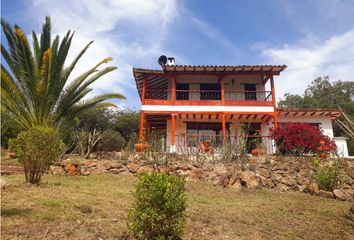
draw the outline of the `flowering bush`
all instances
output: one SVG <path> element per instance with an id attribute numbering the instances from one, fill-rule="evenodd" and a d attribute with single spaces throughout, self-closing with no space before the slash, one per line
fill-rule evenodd
<path id="1" fill-rule="evenodd" d="M 311 125 L 306 123 L 292 122 L 294 123 L 289 122 L 282 126 L 275 129 L 270 129 L 271 133 L 271 137 L 274 139 L 278 152 L 285 155 L 295 155 L 312 154 L 316 153 L 321 145 L 320 142 L 322 142 L 322 148 L 327 149 L 327 151 L 334 151 L 336 148 L 335 142 L 327 136 L 322 133 L 324 132 Z"/>

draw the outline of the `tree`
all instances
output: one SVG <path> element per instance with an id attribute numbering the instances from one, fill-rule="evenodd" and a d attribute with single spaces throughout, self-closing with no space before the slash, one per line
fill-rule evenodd
<path id="1" fill-rule="evenodd" d="M 139 131 L 140 123 L 140 113 L 138 112 L 133 111 L 129 110 L 126 110 L 121 112 L 115 117 L 113 129 L 117 131 L 128 141 L 131 136 Z"/>
<path id="2" fill-rule="evenodd" d="M 317 78 L 308 86 L 303 95 L 294 94 L 286 93 L 285 98 L 280 100 L 278 104 L 279 107 L 290 108 L 330 108 L 337 109 L 339 105 L 340 107 L 346 114 L 347 118 L 352 121 L 354 120 L 354 82 L 350 81 L 341 81 L 339 80 L 331 83 L 329 78 L 330 77 L 326 76 Z M 338 120 L 334 126 L 333 125 L 334 134 L 338 136 L 343 135 L 348 136 L 338 124 Z M 354 154 L 354 141 L 349 139 L 348 144 L 348 149 L 350 154 Z M 344 116 L 340 117 L 340 121 L 345 121 Z"/>
<path id="3" fill-rule="evenodd" d="M 116 105 L 104 101 L 108 99 L 125 99 L 124 95 L 117 93 L 110 93 L 98 95 L 83 101 L 82 99 L 93 90 L 89 86 L 104 75 L 117 69 L 112 66 L 99 70 L 100 66 L 107 63 L 113 59 L 109 57 L 104 59 L 95 66 L 77 77 L 71 83 L 67 83 L 73 70 L 77 63 L 92 43 L 92 41 L 84 47 L 69 66 L 63 67 L 74 35 L 69 30 L 62 40 L 57 35 L 52 42 L 51 33 L 51 27 L 50 18 L 46 17 L 45 21 L 42 28 L 42 32 L 39 40 L 34 30 L 32 33 L 33 43 L 33 53 L 30 47 L 26 35 L 19 26 L 15 25 L 13 29 L 4 19 L 1 19 L 2 28 L 8 44 L 8 50 L 1 43 L 1 53 L 9 68 L 7 70 L 1 63 L 1 96 L 2 106 L 1 111 L 6 114 L 14 120 L 22 130 L 30 129 L 36 126 L 58 126 L 64 118 L 73 118 L 79 114 L 94 109 Z"/>

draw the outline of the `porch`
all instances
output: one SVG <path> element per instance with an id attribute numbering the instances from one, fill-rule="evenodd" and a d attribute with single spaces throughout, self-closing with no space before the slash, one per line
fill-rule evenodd
<path id="1" fill-rule="evenodd" d="M 200 153 L 219 154 L 226 148 L 232 148 L 238 151 L 242 151 L 245 153 L 250 153 L 255 149 L 262 149 L 263 153 L 270 154 L 274 151 L 273 143 L 269 136 L 269 128 L 274 125 L 274 118 L 276 118 L 274 113 L 252 113 L 236 114 L 232 113 L 228 114 L 210 113 L 182 113 L 162 114 L 142 112 L 141 126 L 139 139 L 141 143 L 146 143 L 151 145 L 152 140 L 154 147 L 158 147 L 158 151 L 174 152 L 179 153 L 196 154 Z"/>

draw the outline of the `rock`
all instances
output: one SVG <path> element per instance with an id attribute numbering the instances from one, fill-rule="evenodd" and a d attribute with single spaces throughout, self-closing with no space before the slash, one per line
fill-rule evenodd
<path id="1" fill-rule="evenodd" d="M 275 173 L 271 173 L 271 174 L 270 178 L 275 182 L 280 182 L 282 178 L 283 177 L 279 174 Z"/>
<path id="2" fill-rule="evenodd" d="M 189 176 L 190 172 L 190 170 L 183 170 L 179 169 L 175 171 L 178 176 L 181 176 L 185 177 Z"/>
<path id="3" fill-rule="evenodd" d="M 241 185 L 247 188 L 257 188 L 261 186 L 260 183 L 260 178 L 253 173 L 254 172 L 248 171 L 243 171 L 245 172 L 241 172 L 239 176 L 240 177 Z"/>
<path id="4" fill-rule="evenodd" d="M 332 192 L 325 191 L 323 190 L 319 190 L 318 193 L 318 195 L 324 197 L 329 198 L 333 198 L 334 197 Z"/>
<path id="5" fill-rule="evenodd" d="M 150 173 L 154 172 L 154 171 L 153 167 L 149 166 L 143 166 L 139 168 L 137 172 L 138 173 L 146 173 L 150 174 Z"/>
<path id="6" fill-rule="evenodd" d="M 289 177 L 285 177 L 281 179 L 281 183 L 282 183 L 286 185 L 291 187 L 296 185 L 296 182 L 293 178 Z"/>
<path id="7" fill-rule="evenodd" d="M 333 192 L 335 198 L 344 201 L 353 201 L 354 195 L 354 190 L 349 188 L 343 188 L 343 187 L 339 189 L 335 189 Z"/>
<path id="8" fill-rule="evenodd" d="M 351 215 L 352 213 L 354 216 L 354 204 L 353 204 L 350 209 L 349 211 Z"/>
<path id="9" fill-rule="evenodd" d="M 300 185 L 308 185 L 310 181 L 306 178 L 300 175 L 296 178 L 296 182 Z"/>
<path id="10" fill-rule="evenodd" d="M 0 181 L 1 189 L 5 189 L 7 186 L 7 181 L 5 179 L 1 178 L 0 177 Z"/>
<path id="11" fill-rule="evenodd" d="M 204 171 L 200 168 L 193 168 L 190 172 L 189 176 L 188 177 L 192 179 L 195 179 L 202 180 L 204 175 Z"/>
<path id="12" fill-rule="evenodd" d="M 223 187 L 224 188 L 228 187 L 230 181 L 231 175 L 231 173 L 227 172 L 225 173 L 224 174 L 220 176 L 219 181 L 219 185 Z"/>
<path id="13" fill-rule="evenodd" d="M 299 185 L 298 188 L 299 191 L 302 192 L 306 192 L 307 190 L 307 185 Z"/>
<path id="14" fill-rule="evenodd" d="M 225 166 L 224 164 L 220 163 L 219 163 L 215 165 L 214 169 L 214 173 L 216 173 L 218 175 L 222 175 L 228 172 L 228 171 Z"/>
<path id="15" fill-rule="evenodd" d="M 178 169 L 185 170 L 183 171 L 191 170 L 192 169 L 192 165 L 188 163 L 183 162 L 178 164 Z"/>
<path id="16" fill-rule="evenodd" d="M 114 174 L 118 174 L 123 172 L 127 169 L 123 168 L 111 168 L 113 169 L 109 169 L 108 172 Z"/>
<path id="17" fill-rule="evenodd" d="M 289 191 L 289 187 L 281 183 L 280 183 L 276 185 L 275 190 L 285 192 L 285 191 Z"/>
<path id="18" fill-rule="evenodd" d="M 115 162 L 114 162 L 110 165 L 109 169 L 119 169 L 124 167 L 123 164 Z"/>
<path id="19" fill-rule="evenodd" d="M 16 158 L 17 156 L 18 155 L 14 152 L 8 152 L 8 154 L 7 154 L 9 158 Z"/>
<path id="20" fill-rule="evenodd" d="M 274 183 L 273 183 L 272 179 L 268 178 L 262 178 L 263 187 L 264 186 L 267 188 L 273 188 L 274 187 Z"/>
<path id="21" fill-rule="evenodd" d="M 308 192 L 313 195 L 317 195 L 319 193 L 319 189 L 316 183 L 312 182 L 314 183 L 310 183 L 307 187 L 305 191 L 306 192 Z"/>
<path id="22" fill-rule="evenodd" d="M 83 176 L 87 176 L 91 175 L 91 172 L 87 170 L 83 170 L 85 171 L 81 171 L 81 173 Z"/>
<path id="23" fill-rule="evenodd" d="M 169 167 L 161 167 L 160 169 L 159 167 L 159 172 L 162 173 L 168 174 L 171 170 Z M 152 169 L 153 171 L 153 168 Z"/>
<path id="24" fill-rule="evenodd" d="M 130 172 L 135 173 L 139 170 L 140 166 L 138 164 L 131 162 L 132 163 L 128 163 L 126 166 Z"/>
<path id="25" fill-rule="evenodd" d="M 353 180 L 354 178 L 354 168 L 350 168 L 352 169 L 348 169 L 348 174 Z"/>
<path id="26" fill-rule="evenodd" d="M 51 174 L 56 175 L 64 175 L 65 173 L 65 171 L 63 167 L 61 166 L 50 166 L 49 171 Z"/>
<path id="27" fill-rule="evenodd" d="M 234 181 L 231 185 L 231 180 L 230 178 L 229 187 L 230 189 L 237 190 L 237 191 L 242 189 L 242 187 L 240 179 L 236 179 L 236 181 Z"/>
<path id="28" fill-rule="evenodd" d="M 260 175 L 261 175 L 266 178 L 269 178 L 270 174 L 269 174 L 268 170 L 264 169 L 265 168 L 260 168 L 259 171 Z"/>
<path id="29" fill-rule="evenodd" d="M 73 176 L 78 175 L 80 174 L 79 165 L 74 163 L 66 163 L 65 166 L 65 170 L 68 175 Z"/>
<path id="30" fill-rule="evenodd" d="M 85 160 L 87 161 L 83 161 L 83 163 L 82 163 L 84 167 L 92 168 L 97 166 L 97 161 Z"/>

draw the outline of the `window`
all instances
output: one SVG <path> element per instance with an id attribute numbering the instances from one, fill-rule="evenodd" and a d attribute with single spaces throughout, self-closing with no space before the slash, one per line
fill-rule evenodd
<path id="1" fill-rule="evenodd" d="M 245 100 L 257 100 L 256 91 L 256 84 L 244 84 L 245 98 Z"/>
<path id="2" fill-rule="evenodd" d="M 221 100 L 221 84 L 200 84 L 200 100 Z"/>
<path id="3" fill-rule="evenodd" d="M 176 85 L 176 100 L 188 100 L 189 98 L 189 84 L 185 84 L 179 83 L 177 84 Z"/>

